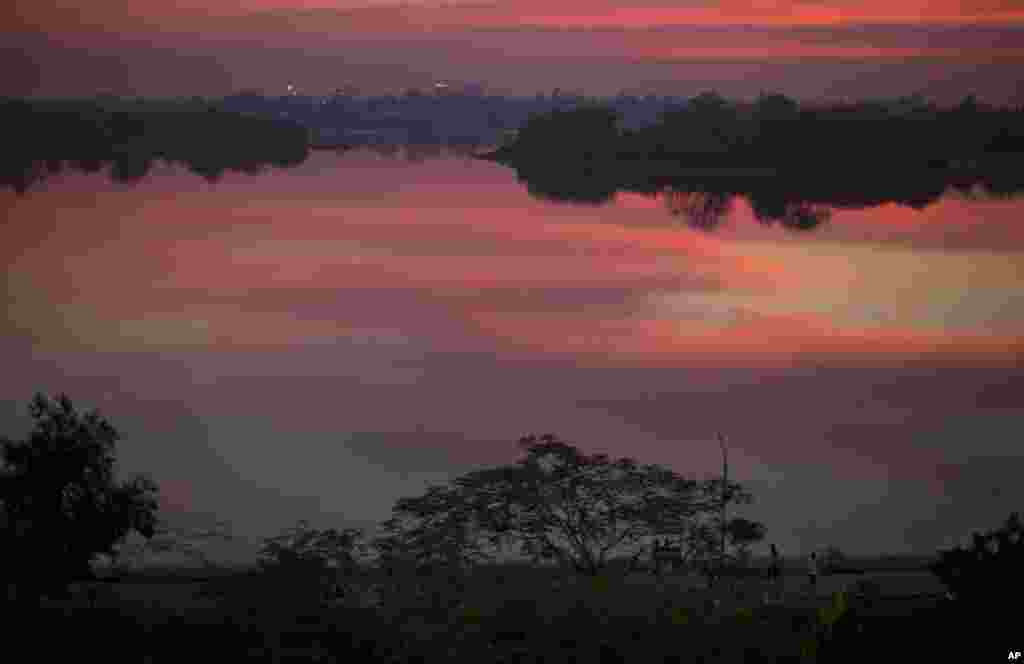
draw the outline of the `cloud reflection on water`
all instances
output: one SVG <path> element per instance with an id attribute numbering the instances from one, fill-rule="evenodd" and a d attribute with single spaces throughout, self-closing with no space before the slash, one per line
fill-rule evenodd
<path id="1" fill-rule="evenodd" d="M 554 430 L 589 447 L 704 471 L 714 468 L 716 450 L 702 443 L 719 427 L 729 430 L 742 472 L 761 488 L 762 518 L 792 546 L 790 510 L 823 467 L 835 482 L 834 509 L 856 512 L 904 479 L 917 488 L 914 500 L 901 493 L 901 505 L 923 505 L 941 489 L 928 470 L 969 457 L 980 444 L 962 437 L 974 427 L 982 438 L 1020 439 L 1019 402 L 991 395 L 995 385 L 1020 382 L 1024 304 L 1017 293 L 1024 249 L 1020 201 L 970 202 L 951 196 L 919 212 L 898 206 L 835 212 L 827 225 L 802 235 L 757 223 L 742 200 L 713 234 L 678 225 L 660 206 L 624 194 L 604 208 L 557 206 L 532 200 L 509 172 L 492 164 L 442 160 L 364 169 L 365 154 L 319 155 L 291 171 L 259 176 L 229 175 L 212 188 L 187 175 L 162 175 L 123 191 L 71 174 L 22 199 L 0 193 L 10 216 L 1 231 L 7 328 L 0 350 L 16 370 L 2 383 L 5 399 L 27 399 L 21 376 L 98 401 L 119 377 L 112 409 L 128 394 L 151 395 L 133 426 L 134 464 L 160 459 L 169 480 L 189 470 L 170 461 L 157 415 L 173 399 L 198 422 L 178 453 L 198 461 L 211 453 L 247 484 L 306 498 L 355 519 L 379 518 L 423 473 L 511 457 L 516 436 Z M 854 543 L 876 531 L 885 548 L 902 546 L 900 525 L 874 514 L 836 528 L 836 541 Z M 214 476 L 201 473 L 172 496 L 180 504 L 188 485 L 204 500 L 215 500 Z M 287 438 L 296 457 L 286 473 L 276 449 Z M 427 446 L 409 454 L 418 427 L 425 427 Z M 223 500 L 224 511 L 242 510 L 244 500 Z M 273 501 L 261 493 L 260 508 L 274 514 Z M 987 454 L 1013 454 L 991 442 Z"/>

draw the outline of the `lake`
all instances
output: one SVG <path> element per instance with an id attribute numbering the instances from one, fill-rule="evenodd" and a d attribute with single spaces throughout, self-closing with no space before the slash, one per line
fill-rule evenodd
<path id="1" fill-rule="evenodd" d="M 977 526 L 993 527 L 1024 500 L 1020 484 L 1024 330 L 1024 198 L 973 191 L 928 192 L 917 202 L 777 201 L 704 191 L 612 192 L 595 204 L 558 202 L 558 183 L 533 188 L 505 166 L 464 156 L 362 151 L 314 153 L 300 166 L 253 175 L 230 173 L 213 183 L 178 168 L 158 164 L 135 183 L 111 182 L 105 175 L 65 172 L 18 194 L 0 190 L 4 325 L 0 340 L 0 431 L 20 437 L 28 424 L 24 408 L 34 391 L 67 392 L 78 404 L 102 409 L 123 434 L 118 453 L 127 472 L 150 472 L 160 483 L 166 511 L 218 514 L 249 534 L 271 534 L 302 517 L 317 523 L 368 523 L 384 518 L 395 500 L 474 467 L 513 461 L 519 436 L 552 432 L 585 448 L 704 476 L 719 469 L 718 430 L 729 436 L 731 473 L 756 493 L 751 511 L 786 554 L 833 543 L 852 552 L 929 551 Z"/>

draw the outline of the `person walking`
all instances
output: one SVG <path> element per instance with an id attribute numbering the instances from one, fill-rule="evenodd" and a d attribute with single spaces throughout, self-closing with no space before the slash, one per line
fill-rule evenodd
<path id="1" fill-rule="evenodd" d="M 777 583 L 781 577 L 781 566 L 779 553 L 776 544 L 771 544 L 771 565 L 770 576 L 771 580 Z"/>
<path id="2" fill-rule="evenodd" d="M 808 566 L 809 584 L 811 592 L 815 592 L 817 585 L 817 579 L 819 572 L 819 561 L 816 552 L 813 550 L 810 554 L 808 561 Z"/>

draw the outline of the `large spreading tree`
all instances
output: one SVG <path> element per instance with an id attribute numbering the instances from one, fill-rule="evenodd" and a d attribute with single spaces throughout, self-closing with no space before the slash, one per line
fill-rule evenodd
<path id="1" fill-rule="evenodd" d="M 652 538 L 663 537 L 684 545 L 694 559 L 712 556 L 718 548 L 716 520 L 722 513 L 723 502 L 740 502 L 749 496 L 737 483 L 719 480 L 696 481 L 659 465 L 642 465 L 627 457 L 613 460 L 604 454 L 589 455 L 550 434 L 524 437 L 518 442 L 526 457 L 514 464 L 473 471 L 444 485 L 430 488 L 423 496 L 399 499 L 377 545 L 385 552 L 410 561 L 458 564 L 492 561 L 508 553 L 509 547 L 518 547 L 519 553 L 553 558 L 575 571 L 592 575 L 599 574 L 612 559 L 646 547 Z M 726 530 L 733 542 L 744 539 L 740 524 Z"/>
<path id="2" fill-rule="evenodd" d="M 13 563 L 6 568 L 19 590 L 19 596 L 38 596 L 65 589 L 71 581 L 91 574 L 90 562 L 99 554 L 113 555 L 120 540 L 133 530 L 151 538 L 157 525 L 157 486 L 147 476 L 139 476 L 128 482 L 117 482 L 116 477 L 115 445 L 120 436 L 114 427 L 96 411 L 80 414 L 66 395 L 62 394 L 54 401 L 37 393 L 29 405 L 29 413 L 35 421 L 34 428 L 23 442 L 0 437 L 0 545 Z"/>

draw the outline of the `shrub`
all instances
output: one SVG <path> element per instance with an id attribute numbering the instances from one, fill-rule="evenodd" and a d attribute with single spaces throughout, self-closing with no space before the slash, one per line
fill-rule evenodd
<path id="1" fill-rule="evenodd" d="M 939 560 L 929 565 L 930 569 L 940 580 L 959 603 L 976 608 L 998 605 L 1004 597 L 1020 598 L 1023 586 L 1021 568 L 1024 563 L 1024 528 L 1019 513 L 1013 512 L 1001 528 L 982 534 L 974 533 L 970 547 L 958 547 L 940 553 Z"/>
<path id="2" fill-rule="evenodd" d="M 362 530 L 349 528 L 339 531 L 332 529 L 323 530 L 311 528 L 307 521 L 300 521 L 297 526 L 278 536 L 266 540 L 261 550 L 260 566 L 267 581 L 276 582 L 282 595 L 300 604 L 310 601 L 317 602 L 328 602 L 353 595 L 355 582 L 361 571 L 355 555 L 360 549 Z"/>

